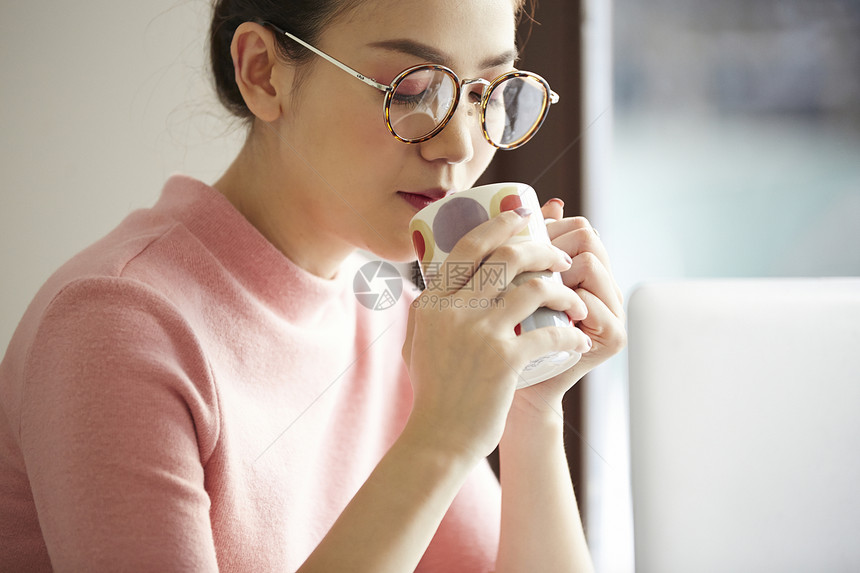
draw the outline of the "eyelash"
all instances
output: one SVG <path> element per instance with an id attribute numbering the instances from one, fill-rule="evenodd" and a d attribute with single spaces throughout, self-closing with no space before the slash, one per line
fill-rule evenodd
<path id="1" fill-rule="evenodd" d="M 424 92 L 414 95 L 394 94 L 391 101 L 393 105 L 398 105 L 407 106 L 413 108 L 417 106 L 421 101 L 424 95 Z"/>
<path id="2" fill-rule="evenodd" d="M 417 94 L 412 95 L 395 93 L 392 98 L 392 105 L 408 106 L 410 108 L 414 108 L 419 105 L 427 90 L 425 90 Z M 469 96 L 472 100 L 472 103 L 481 103 L 482 97 L 477 90 L 470 90 Z M 494 97 L 488 103 L 488 105 L 500 105 L 503 101 L 501 97 Z"/>

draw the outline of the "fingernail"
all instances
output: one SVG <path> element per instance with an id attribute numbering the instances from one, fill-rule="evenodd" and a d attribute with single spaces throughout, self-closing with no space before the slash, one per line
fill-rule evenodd
<path id="1" fill-rule="evenodd" d="M 570 265 L 572 264 L 572 259 L 568 253 L 557 247 L 556 248 L 560 253 L 567 264 Z"/>
<path id="2" fill-rule="evenodd" d="M 586 337 L 586 343 L 589 351 L 591 350 L 593 346 L 593 342 L 591 338 L 590 337 Z"/>
<path id="3" fill-rule="evenodd" d="M 554 202 L 558 203 L 561 207 L 564 207 L 564 201 L 559 198 L 553 198 L 548 201 L 549 202 Z"/>
<path id="4" fill-rule="evenodd" d="M 525 218 L 531 215 L 532 211 L 529 209 L 525 207 L 520 207 L 512 210 L 516 213 L 520 216 L 520 217 Z"/>

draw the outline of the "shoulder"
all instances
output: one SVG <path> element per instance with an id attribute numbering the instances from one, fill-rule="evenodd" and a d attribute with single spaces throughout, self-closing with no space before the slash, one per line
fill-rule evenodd
<path id="1" fill-rule="evenodd" d="M 194 330 L 178 308 L 161 293 L 145 283 L 125 277 L 98 276 L 77 279 L 68 283 L 51 299 L 35 322 L 22 373 L 26 379 L 48 380 L 65 377 L 63 370 L 75 369 L 95 375 L 115 378 L 123 374 L 140 380 L 154 372 L 175 369 L 185 372 L 185 377 L 194 380 L 210 378 L 208 365 Z"/>
<path id="2" fill-rule="evenodd" d="M 96 412 L 128 412 L 129 404 L 139 408 L 147 404 L 157 404 L 160 411 L 178 407 L 189 413 L 200 430 L 214 438 L 217 433 L 218 400 L 211 368 L 195 333 L 183 315 L 168 299 L 145 283 L 124 277 L 96 276 L 76 279 L 64 285 L 32 320 L 28 339 L 22 339 L 5 366 L 6 388 L 20 405 L 17 414 L 21 423 L 28 419 L 31 423 L 74 415 L 88 419 Z M 201 454 L 206 455 L 210 447 L 201 442 Z"/>
<path id="3" fill-rule="evenodd" d="M 7 353 L 6 360 L 20 359 L 22 352 L 32 354 L 37 338 L 54 342 L 65 340 L 72 341 L 83 332 L 92 333 L 105 332 L 110 322 L 116 328 L 126 328 L 135 323 L 141 324 L 147 322 L 143 317 L 158 318 L 163 322 L 176 314 L 165 296 L 140 280 L 123 276 L 130 263 L 138 258 L 176 226 L 174 221 L 154 215 L 148 210 L 141 210 L 131 214 L 114 230 L 73 257 L 53 273 L 37 292 L 25 312 L 14 334 Z"/>
<path id="4" fill-rule="evenodd" d="M 136 343 L 141 343 L 147 335 L 155 333 L 161 340 L 165 334 L 172 338 L 182 335 L 189 328 L 180 311 L 165 295 L 146 283 L 130 277 L 102 275 L 75 278 L 64 284 L 51 298 L 38 318 L 38 329 L 43 337 L 75 339 L 85 335 L 89 337 L 104 337 L 109 333 L 116 345 L 123 340 L 115 337 L 125 334 L 134 338 Z"/>

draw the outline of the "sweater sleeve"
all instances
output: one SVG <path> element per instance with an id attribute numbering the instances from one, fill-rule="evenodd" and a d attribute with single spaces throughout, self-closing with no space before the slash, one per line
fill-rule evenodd
<path id="1" fill-rule="evenodd" d="M 210 500 L 204 487 L 204 468 L 217 440 L 218 416 L 217 399 L 210 371 L 195 335 L 174 306 L 143 283 L 120 277 L 82 279 L 65 287 L 47 307 L 29 353 L 24 376 L 19 438 L 42 531 L 54 571 L 216 571 L 217 563 L 209 515 Z"/>

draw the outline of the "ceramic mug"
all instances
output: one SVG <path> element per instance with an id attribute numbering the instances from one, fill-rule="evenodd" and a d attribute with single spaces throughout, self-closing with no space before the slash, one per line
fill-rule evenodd
<path id="1" fill-rule="evenodd" d="M 539 217 L 540 205 L 535 191 L 528 185 L 521 183 L 496 183 L 458 192 L 432 203 L 418 212 L 410 221 L 410 231 L 425 285 L 435 281 L 455 281 L 460 288 L 472 274 L 472 265 L 464 263 L 459 274 L 456 260 L 444 265 L 450 252 L 461 237 L 477 226 L 503 212 L 523 207 L 533 212 L 528 225 L 508 242 L 535 241 L 551 244 L 544 221 Z M 517 387 L 521 388 L 541 382 L 566 370 L 578 362 L 582 355 L 572 351 L 550 352 L 529 362 L 520 374 Z M 518 324 L 514 331 L 518 334 L 547 326 L 573 327 L 569 318 L 564 312 L 542 307 Z M 472 280 L 506 281 L 504 263 L 497 263 L 498 268 L 491 268 L 492 263 L 487 262 L 482 265 L 480 276 Z M 535 276 L 562 283 L 560 274 L 548 271 L 522 273 L 511 280 L 515 285 Z"/>

